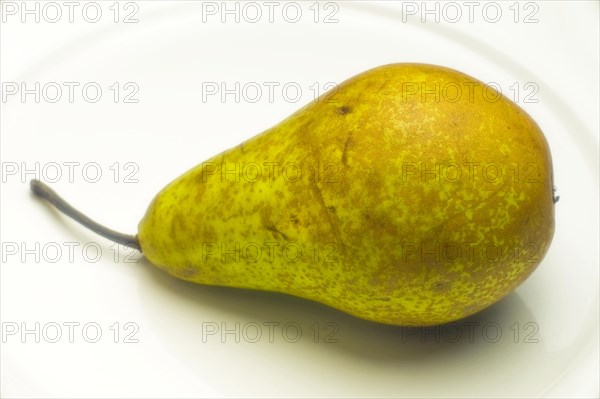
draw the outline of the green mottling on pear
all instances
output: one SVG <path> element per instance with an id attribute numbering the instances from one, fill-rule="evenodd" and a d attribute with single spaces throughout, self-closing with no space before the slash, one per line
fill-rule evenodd
<path id="1" fill-rule="evenodd" d="M 551 156 L 542 131 L 528 115 L 510 100 L 468 75 L 443 67 L 421 64 L 393 64 L 372 69 L 354 77 L 266 131 L 184 173 L 157 194 L 138 226 L 138 236 L 126 236 L 106 229 L 80 214 L 39 181 L 31 182 L 35 192 L 98 233 L 142 251 L 150 262 L 176 277 L 196 283 L 282 292 L 319 302 L 361 318 L 394 325 L 432 325 L 464 318 L 502 299 L 530 275 L 546 254 L 554 232 L 554 201 Z"/>

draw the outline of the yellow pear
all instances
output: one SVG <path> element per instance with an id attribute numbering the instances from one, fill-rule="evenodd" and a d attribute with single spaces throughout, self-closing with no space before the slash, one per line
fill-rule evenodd
<path id="1" fill-rule="evenodd" d="M 527 278 L 541 261 L 550 245 L 554 229 L 554 197 L 551 158 L 547 142 L 540 128 L 523 110 L 492 88 L 471 77 L 448 68 L 423 64 L 391 64 L 369 70 L 348 80 L 272 128 L 196 166 L 165 187 L 152 202 L 139 225 L 137 237 L 108 231 L 73 209 L 41 182 L 31 182 L 35 192 L 99 233 L 142 251 L 150 262 L 179 278 L 203 284 L 282 292 L 322 303 L 362 318 L 387 324 L 421 326 L 445 323 L 466 317 L 500 300 Z"/>

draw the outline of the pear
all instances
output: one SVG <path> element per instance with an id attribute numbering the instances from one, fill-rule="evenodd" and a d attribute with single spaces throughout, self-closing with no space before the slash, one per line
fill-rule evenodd
<path id="1" fill-rule="evenodd" d="M 486 308 L 511 292 L 533 272 L 548 250 L 554 231 L 554 193 L 550 149 L 540 128 L 522 109 L 491 87 L 463 73 L 443 67 L 423 64 L 391 64 L 369 70 L 348 80 L 272 128 L 196 166 L 166 186 L 152 201 L 134 237 L 110 231 L 83 216 L 38 180 L 31 183 L 35 192 L 95 231 L 118 242 L 139 249 L 151 263 L 178 278 L 202 284 L 282 292 L 325 304 L 360 318 L 393 325 L 424 326 L 455 321 Z"/>

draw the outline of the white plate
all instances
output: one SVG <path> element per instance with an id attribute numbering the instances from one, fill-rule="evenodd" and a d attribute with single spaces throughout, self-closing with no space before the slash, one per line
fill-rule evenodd
<path id="1" fill-rule="evenodd" d="M 239 4 L 240 23 L 231 14 L 221 23 L 222 2 L 135 2 L 119 4 L 118 23 L 113 3 L 104 1 L 86 6 L 86 18 L 94 19 L 95 4 L 103 11 L 98 23 L 87 22 L 81 15 L 85 2 L 75 9 L 73 24 L 68 22 L 67 7 L 57 2 L 64 19 L 50 24 L 56 13 L 40 4 L 40 23 L 19 21 L 10 9 L 3 9 L 2 52 L 3 93 L 19 84 L 40 82 L 40 102 L 10 94 L 2 103 L 1 286 L 2 348 L 1 394 L 5 397 L 266 397 L 463 397 L 598 396 L 598 4 L 581 2 L 478 3 L 470 21 L 466 3 L 428 3 L 429 10 L 439 9 L 440 24 L 423 11 L 421 2 L 385 2 L 275 3 L 272 24 L 267 3 Z M 533 116 L 545 132 L 552 150 L 558 194 L 555 241 L 541 266 L 516 292 L 491 308 L 444 330 L 408 330 L 365 322 L 308 301 L 281 295 L 191 285 L 168 277 L 143 260 L 127 264 L 128 250 L 115 247 L 32 199 L 26 182 L 35 175 L 24 170 L 39 167 L 37 174 L 90 216 L 116 229 L 133 233 L 152 196 L 173 178 L 195 164 L 275 124 L 333 83 L 380 64 L 411 61 L 428 62 L 456 68 L 487 82 L 495 82 Z M 230 93 L 222 102 L 218 94 L 203 96 L 203 89 L 218 87 L 222 81 L 230 88 L 240 81 L 240 102 Z M 62 87 L 63 97 L 54 104 L 56 84 Z M 103 90 L 98 102 L 92 103 L 95 86 Z M 71 103 L 66 82 L 76 82 Z M 298 8 L 303 12 L 297 23 L 291 23 Z M 502 13 L 499 22 L 492 23 L 498 7 Z M 87 100 L 80 89 L 90 82 Z M 254 100 L 257 86 L 262 89 L 262 98 Z M 268 85 L 277 85 L 269 99 Z M 263 17 L 253 24 L 257 9 Z M 139 22 L 123 24 L 126 16 Z M 103 334 L 92 344 L 97 329 Z M 103 175 L 93 184 L 98 169 Z M 295 101 L 297 87 L 302 95 Z"/>

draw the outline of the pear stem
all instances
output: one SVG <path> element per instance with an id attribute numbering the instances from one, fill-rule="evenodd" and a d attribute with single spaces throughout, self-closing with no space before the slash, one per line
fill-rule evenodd
<path id="1" fill-rule="evenodd" d="M 117 232 L 110 229 L 97 223 L 73 207 L 62 198 L 53 190 L 41 181 L 35 179 L 30 181 L 30 186 L 33 192 L 39 197 L 47 201 L 63 213 L 84 226 L 98 234 L 119 244 L 142 251 L 137 235 L 129 235 Z"/>

